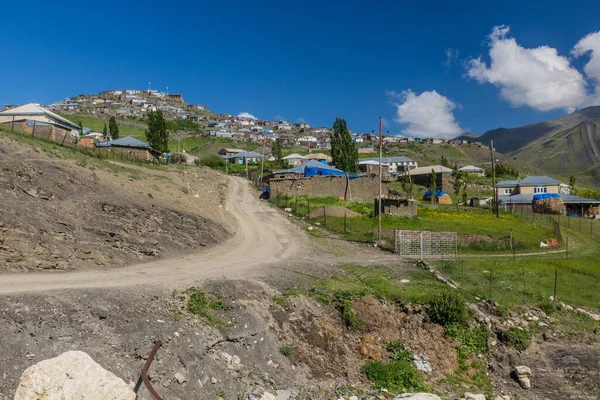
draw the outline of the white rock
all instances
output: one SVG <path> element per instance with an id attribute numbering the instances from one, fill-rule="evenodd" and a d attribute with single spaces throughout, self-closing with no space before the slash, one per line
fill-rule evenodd
<path id="1" fill-rule="evenodd" d="M 441 400 L 440 397 L 434 394 L 424 393 L 404 393 L 406 394 L 401 394 L 395 397 L 394 400 L 404 399 L 415 400 Z"/>
<path id="2" fill-rule="evenodd" d="M 187 378 L 182 374 L 178 372 L 178 373 L 175 374 L 175 380 L 180 384 L 182 384 L 186 382 L 187 380 Z"/>
<path id="3" fill-rule="evenodd" d="M 410 280 L 406 279 L 401 279 L 400 282 L 401 283 L 405 284 L 410 282 Z"/>
<path id="4" fill-rule="evenodd" d="M 467 400 L 486 400 L 486 399 L 485 395 L 481 394 L 473 394 L 468 392 L 464 394 L 464 399 Z"/>
<path id="5" fill-rule="evenodd" d="M 277 390 L 276 393 L 276 400 L 289 400 L 292 394 L 290 390 Z"/>
<path id="6" fill-rule="evenodd" d="M 312 231 L 314 228 L 311 226 L 307 228 L 309 231 Z"/>
<path id="7" fill-rule="evenodd" d="M 358 400 L 358 397 L 356 396 L 351 396 L 350 395 L 349 400 Z"/>
<path id="8" fill-rule="evenodd" d="M 531 386 L 530 379 L 527 377 L 521 377 L 523 378 L 519 378 L 519 382 L 522 388 L 525 389 L 529 389 Z"/>
<path id="9" fill-rule="evenodd" d="M 262 400 L 277 400 L 276 396 L 268 392 L 264 392 L 262 396 Z"/>
<path id="10" fill-rule="evenodd" d="M 105 369 L 97 363 L 86 353 L 79 351 L 68 351 L 55 358 L 42 361 L 26 369 L 23 373 L 14 397 L 15 400 L 39 399 L 42 392 L 45 399 L 75 399 L 98 400 L 104 399 L 123 400 L 136 400 L 136 395 L 124 381 Z"/>
<path id="11" fill-rule="evenodd" d="M 216 384 L 218 382 L 217 379 L 218 378 L 212 377 L 211 379 L 211 383 L 214 384 Z"/>
<path id="12" fill-rule="evenodd" d="M 515 369 L 515 374 L 518 376 L 530 377 L 531 375 L 531 370 L 529 367 L 525 366 L 516 366 Z"/>

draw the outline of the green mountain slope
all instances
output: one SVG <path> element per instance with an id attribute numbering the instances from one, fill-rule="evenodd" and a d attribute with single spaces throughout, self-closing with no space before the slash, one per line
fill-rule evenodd
<path id="1" fill-rule="evenodd" d="M 588 120 L 600 118 L 600 106 L 594 106 L 585 108 L 558 119 L 520 127 L 507 129 L 501 128 L 489 131 L 479 137 L 479 141 L 485 144 L 489 145 L 493 139 L 495 148 L 500 152 L 507 154 L 512 154 L 532 143 L 541 140 L 547 139 L 558 133 L 568 129 L 573 128 Z"/>

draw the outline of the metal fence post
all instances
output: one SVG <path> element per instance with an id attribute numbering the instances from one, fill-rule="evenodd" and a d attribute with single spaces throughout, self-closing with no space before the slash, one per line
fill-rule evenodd
<path id="1" fill-rule="evenodd" d="M 555 271 L 554 288 L 553 301 L 556 302 L 557 300 L 557 285 L 558 271 L 558 267 L 555 267 Z"/>
<path id="2" fill-rule="evenodd" d="M 345 212 L 344 214 L 344 234 L 348 233 L 347 232 L 347 216 Z"/>
<path id="3" fill-rule="evenodd" d="M 594 219 L 591 219 L 590 217 L 590 238 L 593 238 L 593 223 Z"/>
<path id="4" fill-rule="evenodd" d="M 307 201 L 308 212 L 307 215 L 310 214 L 310 199 L 308 196 Z"/>
<path id="5" fill-rule="evenodd" d="M 324 227 L 328 226 L 327 225 L 327 221 L 326 212 L 325 206 L 323 206 L 324 222 Z"/>
<path id="6" fill-rule="evenodd" d="M 423 233 L 421 230 L 420 235 L 420 260 L 423 261 Z"/>
<path id="7" fill-rule="evenodd" d="M 492 300 L 493 300 L 493 278 L 496 262 L 494 261 L 492 265 L 490 277 L 490 295 L 489 299 Z"/>
<path id="8" fill-rule="evenodd" d="M 295 208 L 294 213 L 297 214 L 297 206 L 298 202 L 297 200 L 297 196 L 295 196 Z"/>
<path id="9" fill-rule="evenodd" d="M 566 258 L 568 259 L 569 243 L 569 238 L 567 235 L 566 240 Z"/>

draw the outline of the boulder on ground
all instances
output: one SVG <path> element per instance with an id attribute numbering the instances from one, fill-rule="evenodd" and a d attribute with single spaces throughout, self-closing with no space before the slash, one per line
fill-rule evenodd
<path id="1" fill-rule="evenodd" d="M 79 351 L 68 351 L 55 358 L 42 361 L 26 369 L 21 376 L 20 382 L 14 397 L 15 400 L 41 399 L 40 393 L 46 399 L 72 399 L 101 400 L 105 399 L 116 400 L 135 400 L 136 396 L 132 389 L 121 379 L 98 364 L 86 353 Z"/>
<path id="2" fill-rule="evenodd" d="M 441 400 L 440 397 L 434 394 L 426 393 L 404 393 L 406 394 L 401 394 L 395 397 L 394 400 Z"/>
<path id="3" fill-rule="evenodd" d="M 519 383 L 523 389 L 529 389 L 531 386 L 530 380 L 531 374 L 531 370 L 529 367 L 525 366 L 517 366 L 514 371 L 516 376 Z"/>

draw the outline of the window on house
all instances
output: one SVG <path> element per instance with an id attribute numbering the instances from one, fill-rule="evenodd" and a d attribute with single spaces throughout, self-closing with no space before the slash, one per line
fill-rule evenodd
<path id="1" fill-rule="evenodd" d="M 504 188 L 504 195 L 508 195 L 512 194 L 512 189 L 510 188 Z"/>
<path id="2" fill-rule="evenodd" d="M 547 193 L 547 187 L 545 186 L 534 186 L 534 193 L 537 194 L 543 193 Z"/>

